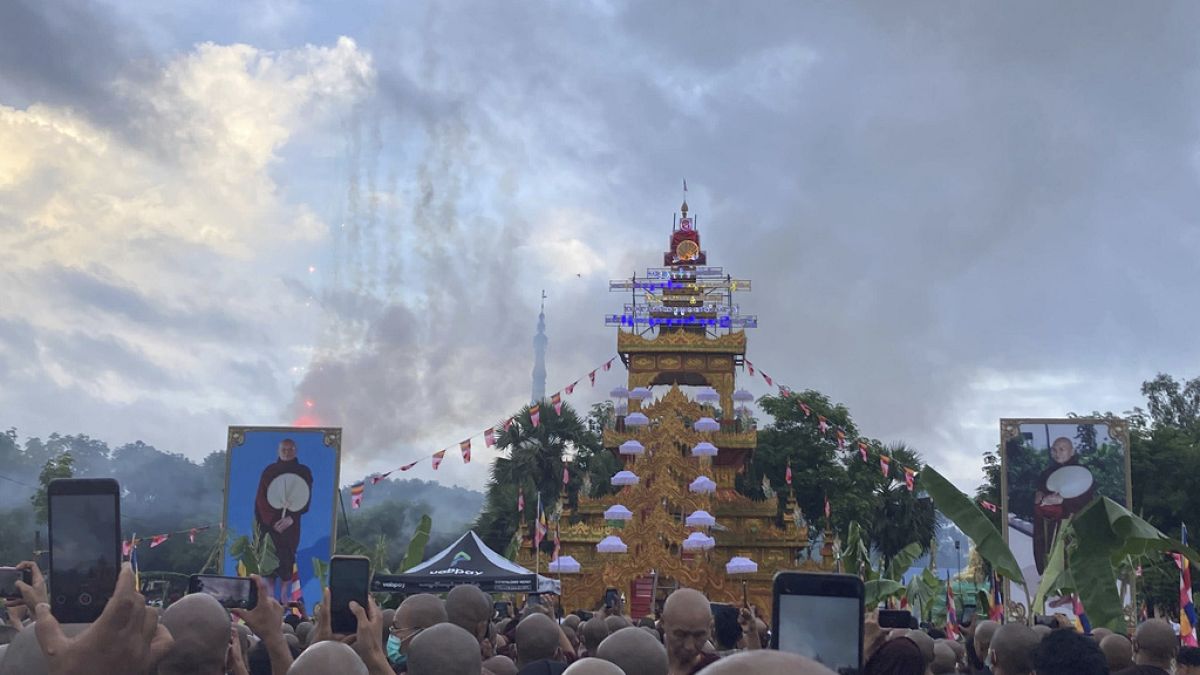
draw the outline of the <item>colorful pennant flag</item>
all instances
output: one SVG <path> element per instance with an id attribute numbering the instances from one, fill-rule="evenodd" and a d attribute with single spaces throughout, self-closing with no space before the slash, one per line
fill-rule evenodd
<path id="1" fill-rule="evenodd" d="M 361 506 L 365 490 L 365 482 L 359 481 L 350 486 L 350 490 L 352 509 L 356 510 L 360 508 Z"/>
<path id="2" fill-rule="evenodd" d="M 460 451 L 462 455 L 464 464 L 470 463 L 471 459 L 471 455 L 472 443 L 471 439 L 467 439 L 460 442 Z"/>
<path id="3" fill-rule="evenodd" d="M 861 458 L 864 463 L 868 461 L 868 455 L 867 444 L 863 441 L 859 440 L 857 446 L 858 444 L 859 453 Z"/>
<path id="4" fill-rule="evenodd" d="M 494 447 L 496 444 L 495 431 L 495 427 L 485 430 L 484 435 L 485 447 Z"/>
<path id="5" fill-rule="evenodd" d="M 538 427 L 540 423 L 540 405 L 536 404 L 530 407 L 529 412 L 531 423 L 534 428 Z"/>
<path id="6" fill-rule="evenodd" d="M 589 374 L 588 376 L 590 380 L 591 386 L 594 387 L 595 385 L 596 374 L 597 372 L 596 370 L 592 370 Z"/>
<path id="7" fill-rule="evenodd" d="M 793 478 L 793 474 L 791 466 L 789 462 L 786 468 L 785 475 L 785 483 L 791 486 Z"/>
<path id="8" fill-rule="evenodd" d="M 745 363 L 747 367 L 749 375 L 753 376 L 755 374 L 755 370 L 753 364 L 747 359 Z"/>
<path id="9" fill-rule="evenodd" d="M 947 614 L 945 630 L 946 637 L 949 639 L 957 639 L 959 635 L 959 630 L 955 602 L 956 602 L 949 575 L 947 572 L 946 585 L 946 600 Z"/>
<path id="10" fill-rule="evenodd" d="M 392 472 L 390 471 L 385 473 L 380 474 L 376 474 L 371 477 L 371 484 L 375 485 L 381 482 L 387 478 Z M 399 470 L 404 471 L 408 469 L 403 467 Z"/>
<path id="11" fill-rule="evenodd" d="M 824 513 L 827 520 L 831 517 L 831 505 L 827 495 L 827 493 L 824 498 Z"/>
<path id="12" fill-rule="evenodd" d="M 405 472 L 411 469 L 419 463 L 423 458 L 416 460 L 405 465 L 399 468 L 400 471 Z M 385 476 L 388 474 L 384 474 Z"/>
<path id="13" fill-rule="evenodd" d="M 1073 605 L 1073 610 L 1076 616 L 1076 629 L 1085 634 L 1090 634 L 1092 631 L 1092 626 L 1078 595 L 1072 595 Z M 1181 638 L 1186 646 L 1186 638 L 1183 638 L 1183 628 L 1186 617 L 1181 610 Z M 1191 639 L 1195 640 L 1194 634 Z M 1197 646 L 1193 644 L 1189 646 Z"/>
<path id="14" fill-rule="evenodd" d="M 525 502 L 523 494 L 523 488 L 519 488 L 518 493 L 518 498 L 517 503 L 518 513 L 523 513 Z"/>
<path id="15" fill-rule="evenodd" d="M 563 470 L 563 485 L 568 485 L 570 479 L 568 467 L 564 463 Z"/>
<path id="16" fill-rule="evenodd" d="M 839 428 L 836 432 L 837 443 L 839 450 L 845 449 L 846 441 L 845 433 Z"/>
<path id="17" fill-rule="evenodd" d="M 195 539 L 197 532 L 197 528 L 191 528 L 188 535 L 189 537 L 189 543 L 193 544 L 195 543 Z"/>
<path id="18" fill-rule="evenodd" d="M 608 372 L 611 368 L 612 365 L 615 360 L 616 356 L 612 358 L 603 365 L 603 371 Z"/>
<path id="19" fill-rule="evenodd" d="M 802 401 L 798 404 L 800 409 L 803 413 L 806 418 L 811 416 L 811 408 L 804 402 Z"/>
<path id="20" fill-rule="evenodd" d="M 903 467 L 904 473 L 905 483 L 907 488 L 911 493 L 914 489 L 914 482 L 916 471 L 908 467 Z"/>
<path id="21" fill-rule="evenodd" d="M 822 434 L 827 433 L 830 427 L 827 420 L 824 416 L 818 416 L 818 428 Z"/>
<path id="22" fill-rule="evenodd" d="M 980 500 L 980 506 L 985 509 L 994 513 L 998 511 L 997 505 L 986 500 Z"/>
<path id="23" fill-rule="evenodd" d="M 542 506 L 541 497 L 539 491 L 537 501 L 537 513 L 534 534 L 534 548 L 539 547 L 545 536 L 548 532 L 548 528 L 545 519 L 545 515 Z"/>
<path id="24" fill-rule="evenodd" d="M 553 404 L 556 414 L 557 415 L 561 415 L 562 405 L 562 398 L 560 393 L 558 391 L 552 395 L 551 399 L 551 403 Z"/>
<path id="25" fill-rule="evenodd" d="M 303 600 L 302 587 L 298 571 L 298 566 L 294 564 L 293 567 L 293 574 L 289 585 L 291 602 L 302 602 Z"/>
<path id="26" fill-rule="evenodd" d="M 432 469 L 437 471 L 446 453 L 445 449 L 437 452 L 432 455 Z"/>
<path id="27" fill-rule="evenodd" d="M 1183 646 L 1197 647 L 1197 633 L 1198 626 L 1197 614 L 1192 595 L 1191 586 L 1190 562 L 1177 552 L 1174 557 L 1176 563 L 1180 570 L 1180 586 L 1179 595 L 1180 617 L 1180 639 Z M 1185 524 L 1181 524 L 1181 543 L 1187 546 L 1187 529 Z"/>
<path id="28" fill-rule="evenodd" d="M 880 455 L 880 465 L 882 473 L 886 477 L 890 475 L 890 464 L 891 458 L 886 455 Z"/>
<path id="29" fill-rule="evenodd" d="M 999 623 L 1003 621 L 1003 616 L 1004 604 L 1002 594 L 1000 577 L 993 568 L 991 579 L 991 595 L 988 616 L 989 620 Z"/>
<path id="30" fill-rule="evenodd" d="M 132 540 L 124 540 L 122 543 L 122 556 L 125 558 L 129 558 L 131 554 L 134 544 Z"/>
<path id="31" fill-rule="evenodd" d="M 170 534 L 159 534 L 151 537 L 150 544 L 149 543 L 150 548 L 154 548 L 160 545 L 169 539 Z"/>
<path id="32" fill-rule="evenodd" d="M 787 398 L 793 395 L 793 393 L 789 388 L 784 385 L 780 384 L 778 388 L 780 396 L 784 398 Z"/>
<path id="33" fill-rule="evenodd" d="M 564 390 L 567 395 L 572 395 L 575 387 L 578 383 L 578 380 L 577 380 L 566 387 Z"/>
<path id="34" fill-rule="evenodd" d="M 764 372 L 760 371 L 761 374 L 764 379 L 768 385 L 769 386 L 773 386 L 773 381 L 771 377 Z"/>
<path id="35" fill-rule="evenodd" d="M 503 425 L 503 430 L 508 431 L 514 422 L 514 418 L 510 418 L 505 421 Z"/>

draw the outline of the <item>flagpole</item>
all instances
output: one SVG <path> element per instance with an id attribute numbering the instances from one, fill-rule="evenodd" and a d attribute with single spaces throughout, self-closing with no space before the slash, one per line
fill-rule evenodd
<path id="1" fill-rule="evenodd" d="M 540 491 L 538 493 L 538 501 L 537 514 L 535 517 L 535 536 L 534 540 L 535 556 L 535 575 L 539 574 L 540 564 L 540 537 L 536 536 L 540 532 L 542 507 Z"/>

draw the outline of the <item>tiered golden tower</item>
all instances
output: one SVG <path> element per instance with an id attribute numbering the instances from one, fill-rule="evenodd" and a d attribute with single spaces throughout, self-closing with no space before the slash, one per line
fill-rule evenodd
<path id="1" fill-rule="evenodd" d="M 758 433 L 748 412 L 734 407 L 750 396 L 735 390 L 735 373 L 744 362 L 747 340 L 744 328 L 756 327 L 756 317 L 741 315 L 733 294 L 750 290 L 750 281 L 733 279 L 719 268 L 706 267 L 706 253 L 700 249 L 700 237 L 685 201 L 671 237 L 671 250 L 663 257 L 666 267 L 648 269 L 646 276 L 610 282 L 611 291 L 631 293 L 623 313 L 606 317 L 608 325 L 618 327 L 617 349 L 628 370 L 628 386 L 615 391 L 616 418 L 603 433 L 603 446 L 618 456 L 638 481 L 607 497 L 593 498 L 581 492 L 573 514 L 562 505 L 559 525 L 562 553 L 581 562 L 581 573 L 563 576 L 563 607 L 593 609 L 603 605 L 606 589 L 614 589 L 627 599 L 627 610 L 635 617 L 657 612 L 666 596 L 677 587 L 698 588 L 714 602 L 742 603 L 744 597 L 764 611 L 770 612 L 772 576 L 780 569 L 830 569 L 832 551 L 823 551 L 824 562 L 799 561 L 809 542 L 807 524 L 793 514 L 792 500 L 781 523 L 774 498 L 756 502 L 735 491 L 735 479 L 752 461 Z M 757 562 L 757 573 L 727 575 L 726 563 L 738 555 Z M 686 550 L 682 543 L 693 530 L 712 537 L 716 544 L 706 550 Z M 626 553 L 598 553 L 597 544 L 608 535 L 618 536 L 628 548 Z M 716 517 L 715 527 L 687 527 L 686 517 L 700 510 Z M 619 503 L 633 513 L 629 521 L 605 521 L 605 511 Z M 715 490 L 693 491 L 693 482 L 702 475 L 715 483 Z M 532 567 L 532 550 L 526 541 L 519 554 L 519 563 Z"/>

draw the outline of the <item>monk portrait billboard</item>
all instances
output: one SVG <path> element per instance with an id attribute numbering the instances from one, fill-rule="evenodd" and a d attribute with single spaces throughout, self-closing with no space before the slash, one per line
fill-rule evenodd
<path id="1" fill-rule="evenodd" d="M 1124 420 L 1112 418 L 1069 418 L 1065 419 L 1001 419 L 1002 499 L 1006 524 L 1006 537 L 1030 588 L 1036 588 L 1045 569 L 1056 536 L 1061 526 L 1102 495 L 1128 508 L 1129 492 L 1128 430 Z"/>
<path id="2" fill-rule="evenodd" d="M 274 597 L 283 603 L 298 602 L 310 610 L 321 598 L 322 589 L 313 563 L 327 564 L 336 544 L 336 506 L 340 453 L 341 429 L 325 428 L 231 427 L 229 431 L 224 517 L 223 522 L 227 534 L 222 573 L 229 575 L 242 575 L 250 570 L 245 563 L 247 546 L 258 544 L 252 556 Z"/>

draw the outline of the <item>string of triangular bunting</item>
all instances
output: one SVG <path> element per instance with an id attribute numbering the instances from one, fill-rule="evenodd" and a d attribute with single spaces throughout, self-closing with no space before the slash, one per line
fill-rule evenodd
<path id="1" fill-rule="evenodd" d="M 431 462 L 433 470 L 438 470 L 447 453 L 454 446 L 448 446 L 429 455 L 424 455 L 387 472 L 376 473 L 356 482 L 350 486 L 351 502 L 352 509 L 361 508 L 367 486 L 375 485 L 397 472 L 407 472 L 428 458 Z M 501 423 L 495 424 L 472 436 L 459 442 L 458 446 L 464 465 L 471 462 L 474 441 L 482 438 L 485 448 L 493 448 L 497 444 L 498 430 L 507 430 L 515 421 L 517 415 L 511 415 Z M 550 396 L 547 403 L 554 408 L 556 414 L 561 414 L 563 395 L 572 395 L 580 383 L 586 378 L 589 382 L 591 389 L 595 387 L 598 373 L 610 371 L 619 357 L 613 356 L 583 376 L 578 378 Z M 541 415 L 541 403 L 530 406 L 529 413 L 532 426 L 536 428 L 540 425 Z"/>
<path id="2" fill-rule="evenodd" d="M 178 531 L 145 536 L 139 536 L 135 535 L 129 539 L 122 542 L 122 552 L 124 557 L 128 558 L 133 550 L 137 548 L 140 543 L 147 542 L 152 550 L 170 539 L 172 535 L 188 534 L 189 543 L 195 543 L 195 539 L 197 534 L 215 527 L 221 529 L 221 524 L 210 524 L 190 528 Z"/>

